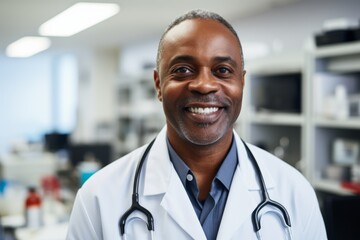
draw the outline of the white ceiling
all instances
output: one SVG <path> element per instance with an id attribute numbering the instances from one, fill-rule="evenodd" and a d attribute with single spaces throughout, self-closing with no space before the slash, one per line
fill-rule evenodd
<path id="1" fill-rule="evenodd" d="M 73 36 L 65 38 L 51 37 L 52 45 L 48 51 L 52 52 L 67 51 L 84 48 L 110 48 L 117 47 L 147 38 L 158 37 L 170 22 L 179 15 L 191 9 L 201 8 L 217 12 L 231 22 L 281 5 L 291 3 L 298 0 L 185 0 L 119 0 L 84 0 L 90 2 L 117 2 L 120 6 L 120 13 L 103 22 Z M 75 3 L 80 1 L 74 0 L 0 0 L 0 55 L 4 54 L 6 46 L 12 42 L 24 36 L 38 36 L 38 27 L 44 22 Z"/>

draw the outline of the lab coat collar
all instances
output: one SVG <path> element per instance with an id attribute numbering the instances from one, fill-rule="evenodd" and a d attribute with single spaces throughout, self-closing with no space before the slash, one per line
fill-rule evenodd
<path id="1" fill-rule="evenodd" d="M 205 235 L 194 211 L 190 201 L 170 160 L 166 142 L 166 125 L 159 134 L 149 154 L 147 162 L 145 166 L 144 196 L 164 194 L 161 205 L 178 224 L 190 235 L 195 239 L 206 239 Z M 245 147 L 239 136 L 234 132 L 236 142 L 238 151 L 238 165 L 233 179 L 232 184 L 224 212 L 223 217 L 218 234 L 218 239 L 230 239 L 243 222 L 248 219 L 252 212 L 258 204 L 251 192 L 260 190 L 256 174 L 247 154 Z M 265 164 L 266 159 L 263 158 L 261 152 L 248 143 L 250 149 L 258 163 L 266 183 L 267 190 L 275 187 L 274 180 L 266 169 Z M 180 208 L 177 206 L 180 202 L 184 206 Z M 188 210 L 185 215 L 183 211 L 184 208 Z M 233 223 L 236 218 L 236 224 Z"/>
<path id="2" fill-rule="evenodd" d="M 166 139 L 166 125 L 160 132 L 157 137 L 148 155 L 147 163 L 146 161 L 145 166 L 144 196 L 161 194 L 166 192 L 169 186 L 169 182 L 172 175 L 175 170 L 170 160 L 169 153 L 167 148 Z"/>
<path id="3" fill-rule="evenodd" d="M 205 240 L 206 238 L 205 234 L 188 197 L 186 191 L 181 182 L 170 160 L 166 142 L 166 126 L 159 134 L 150 152 L 146 166 L 144 192 L 144 196 L 164 194 L 160 204 L 165 210 L 174 220 L 178 225 L 194 239 Z M 179 207 L 180 203 L 183 207 Z"/>
<path id="4" fill-rule="evenodd" d="M 242 181 L 244 181 L 246 185 L 249 190 L 260 190 L 260 186 L 258 181 L 258 177 L 248 156 L 245 146 L 243 142 L 234 130 L 234 134 L 237 146 L 238 152 L 238 157 L 240 169 L 240 174 L 242 177 Z M 267 189 L 271 189 L 275 187 L 275 182 L 268 170 L 266 164 L 266 160 L 265 155 L 260 153 L 263 150 L 256 149 L 256 147 L 252 145 L 247 143 L 248 146 L 259 166 L 262 174 L 264 178 Z"/>
<path id="5" fill-rule="evenodd" d="M 170 160 L 170 159 L 166 143 L 166 125 L 159 133 L 149 154 L 145 169 L 145 180 L 144 195 L 155 195 L 163 193 L 167 191 L 170 178 L 175 170 Z M 237 146 L 239 166 L 240 167 L 239 172 L 241 176 L 241 180 L 245 183 L 246 188 L 250 190 L 260 190 L 257 176 L 247 154 L 244 144 L 236 132 L 234 130 L 234 135 Z M 251 144 L 247 144 L 252 152 L 260 168 L 266 184 L 267 189 L 271 189 L 275 187 L 275 182 L 266 167 L 266 160 L 259 150 L 257 150 Z"/>

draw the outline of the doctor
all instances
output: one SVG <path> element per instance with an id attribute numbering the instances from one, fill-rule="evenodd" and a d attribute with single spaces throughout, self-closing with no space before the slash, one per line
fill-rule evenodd
<path id="1" fill-rule="evenodd" d="M 139 211 L 131 212 L 125 220 L 124 233 L 119 229 L 119 221 L 131 206 L 135 172 L 147 146 L 142 147 L 105 167 L 92 176 L 78 191 L 71 216 L 67 239 L 72 240 L 157 239 L 172 240 L 194 239 L 198 240 L 213 239 L 227 240 L 232 239 L 270 239 L 323 240 L 327 239 L 323 221 L 315 194 L 311 186 L 299 172 L 272 155 L 254 146 L 243 143 L 233 128 L 241 109 L 245 74 L 242 50 L 239 38 L 230 24 L 217 14 L 196 10 L 183 15 L 172 23 L 165 32 L 160 41 L 154 78 L 158 99 L 162 102 L 167 124 L 159 134 L 146 156 L 139 173 L 138 194 L 139 203 L 153 215 L 154 229 L 149 231 L 147 216 Z M 259 215 L 261 231 L 255 232 L 251 214 L 263 199 L 259 177 L 254 165 L 251 161 L 251 155 L 256 160 L 264 179 L 269 197 L 285 207 L 291 222 L 291 229 L 287 226 L 282 213 L 272 205 L 267 205 L 260 210 Z"/>

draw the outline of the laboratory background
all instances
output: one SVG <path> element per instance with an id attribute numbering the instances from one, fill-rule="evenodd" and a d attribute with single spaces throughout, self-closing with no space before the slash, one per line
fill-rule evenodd
<path id="1" fill-rule="evenodd" d="M 162 106 L 156 98 L 152 77 L 159 37 L 173 19 L 191 9 L 205 9 L 219 13 L 233 25 L 242 43 L 247 73 L 243 108 L 235 128 L 246 141 L 267 150 L 296 168 L 307 178 L 316 190 L 330 240 L 343 240 L 360 239 L 358 220 L 360 213 L 360 0 L 208 0 L 190 1 L 140 0 L 132 1 L 118 0 L 81 2 L 74 0 L 0 0 L 0 240 L 56 240 L 65 239 L 69 217 L 76 192 L 93 173 L 139 146 L 149 142 L 165 124 Z"/>

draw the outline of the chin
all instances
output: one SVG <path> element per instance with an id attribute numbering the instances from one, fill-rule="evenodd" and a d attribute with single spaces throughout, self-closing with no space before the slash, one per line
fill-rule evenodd
<path id="1" fill-rule="evenodd" d="M 210 134 L 206 132 L 204 133 L 200 133 L 196 134 L 195 132 L 191 132 L 190 134 L 184 134 L 185 139 L 195 145 L 203 146 L 212 145 L 216 143 L 221 139 L 223 138 L 225 134 L 224 133 L 220 134 L 219 133 L 213 134 L 215 133 Z"/>

